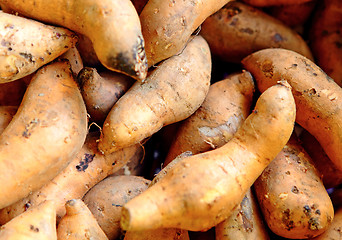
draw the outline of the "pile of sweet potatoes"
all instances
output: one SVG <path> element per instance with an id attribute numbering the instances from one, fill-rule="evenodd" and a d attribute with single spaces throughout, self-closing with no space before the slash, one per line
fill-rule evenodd
<path id="1" fill-rule="evenodd" d="M 208 239 L 224 240 L 235 239 L 342 239 L 342 143 L 342 2 L 338 0 L 271 0 L 211 0 L 205 1 L 181 0 L 78 0 L 45 1 L 41 0 L 0 0 L 0 239 L 103 239 L 148 240 L 181 239 L 185 240 Z"/>

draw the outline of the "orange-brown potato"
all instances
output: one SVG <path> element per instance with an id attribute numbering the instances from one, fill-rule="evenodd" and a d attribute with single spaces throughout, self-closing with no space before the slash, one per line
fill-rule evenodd
<path id="1" fill-rule="evenodd" d="M 140 15 L 140 19 L 142 28 L 143 36 L 145 40 L 145 48 L 148 65 L 152 66 L 164 60 L 181 52 L 189 41 L 191 35 L 201 24 L 206 18 L 218 10 L 231 0 L 210 0 L 204 1 L 182 0 L 165 1 L 155 0 L 149 0 L 143 9 Z"/>
<path id="2" fill-rule="evenodd" d="M 17 111 L 18 107 L 16 106 L 0 106 L 0 135 L 8 125 Z"/>
<path id="3" fill-rule="evenodd" d="M 0 34 L 2 41 L 0 47 L 0 83 L 4 83 L 16 80 L 26 76 L 34 72 L 42 66 L 50 62 L 65 52 L 75 44 L 77 40 L 75 34 L 68 30 L 63 28 L 48 25 L 32 20 L 9 14 L 0 11 Z"/>
<path id="4" fill-rule="evenodd" d="M 303 147 L 308 153 L 312 159 L 317 169 L 320 173 L 320 177 L 321 177 L 324 185 L 327 189 L 329 188 L 336 187 L 342 183 L 342 171 L 337 168 L 331 161 L 317 140 L 307 131 L 303 131 L 299 136 Z"/>
<path id="5" fill-rule="evenodd" d="M 289 27 L 275 18 L 269 15 L 261 10 L 238 1 L 232 1 L 227 4 L 221 9 L 206 19 L 202 25 L 200 33 L 208 42 L 213 56 L 217 56 L 225 61 L 239 63 L 243 58 L 252 53 L 261 49 L 278 47 L 293 50 L 313 60 L 312 54 L 307 44 L 301 36 Z"/>
<path id="6" fill-rule="evenodd" d="M 43 22 L 47 22 L 56 25 L 63 26 L 78 33 L 86 35 L 91 41 L 98 58 L 104 66 L 111 70 L 122 72 L 133 77 L 139 81 L 143 81 L 146 77 L 147 71 L 147 62 L 144 47 L 144 41 L 141 30 L 141 26 L 138 14 L 134 6 L 130 0 L 104 0 L 100 1 L 92 0 L 81 0 L 77 1 L 61 0 L 50 1 L 40 0 L 1 0 L 0 3 L 24 15 Z"/>
<path id="7" fill-rule="evenodd" d="M 119 239 L 122 233 L 120 226 L 120 221 L 122 205 L 123 205 L 129 200 L 140 194 L 147 189 L 150 181 L 142 177 L 134 176 L 110 176 L 105 179 L 94 186 L 88 192 L 83 198 L 83 200 L 92 213 L 99 224 L 109 239 Z"/>
<path id="8" fill-rule="evenodd" d="M 182 122 L 178 129 L 164 162 L 164 165 L 166 165 L 180 154 L 186 151 L 190 151 L 195 154 L 214 149 L 223 145 L 231 139 L 246 117 L 250 114 L 254 90 L 254 82 L 250 73 L 246 71 L 241 73 L 231 74 L 224 79 L 215 83 L 210 86 L 209 91 L 204 101 L 199 109 L 187 119 Z"/>
<path id="9" fill-rule="evenodd" d="M 133 79 L 123 74 L 110 71 L 104 71 L 98 72 L 96 68 L 84 67 L 79 73 L 77 77 L 78 82 L 81 90 L 82 96 L 85 102 L 87 109 L 88 114 L 90 115 L 90 122 L 95 122 L 101 126 L 113 106 L 124 93 L 130 88 L 133 83 Z"/>
<path id="10" fill-rule="evenodd" d="M 315 237 L 322 233 L 328 228 L 332 221 L 334 216 L 334 211 L 332 202 L 320 178 L 320 174 L 316 169 L 312 160 L 294 136 L 292 137 L 283 149 L 277 156 L 268 166 L 254 184 L 254 189 L 266 222 L 270 229 L 276 234 L 283 237 L 293 239 L 305 239 Z"/>
<path id="11" fill-rule="evenodd" d="M 0 239 L 7 240 L 57 240 L 56 225 L 56 210 L 53 201 L 46 201 L 28 211 L 23 213 L 4 225 L 0 226 Z"/>
<path id="12" fill-rule="evenodd" d="M 257 200 L 253 193 L 252 189 L 249 189 L 242 201 L 234 210 L 231 216 L 222 222 L 218 224 L 215 228 L 216 237 L 215 240 L 233 240 L 237 239 L 242 240 L 269 240 L 270 238 L 267 231 L 268 231 L 264 222 L 262 214 L 261 214 Z"/>
<path id="13" fill-rule="evenodd" d="M 338 85 L 342 87 L 342 1 L 338 0 L 322 0 L 324 1 L 319 1 L 317 9 L 315 13 L 313 21 L 311 22 L 309 39 L 311 48 L 317 63 Z"/>
<path id="14" fill-rule="evenodd" d="M 150 136 L 158 131 L 164 126 L 183 120 L 191 115 L 199 108 L 208 92 L 210 84 L 211 72 L 211 60 L 210 50 L 206 41 L 201 36 L 195 36 L 189 43 L 181 54 L 172 57 L 164 61 L 153 71 L 149 75 L 143 85 L 137 82 L 118 100 L 109 113 L 103 125 L 102 134 L 99 143 L 99 150 L 105 154 L 110 153 L 119 149 L 139 142 Z"/>
<path id="15" fill-rule="evenodd" d="M 105 234 L 97 222 L 95 218 L 82 200 L 78 199 L 72 199 L 67 201 L 65 205 L 66 210 L 66 214 L 61 220 L 57 228 L 57 238 L 61 240 L 82 240 L 86 239 L 97 240 L 108 240 Z"/>
<path id="16" fill-rule="evenodd" d="M 85 106 L 80 92 L 71 72 L 69 63 L 65 61 L 51 63 L 40 69 L 32 79 L 26 91 L 22 102 L 12 120 L 0 136 L 0 180 L 1 184 L 0 205 L 0 209 L 12 204 L 17 201 L 26 196 L 31 192 L 40 188 L 51 180 L 61 171 L 66 167 L 69 162 L 73 159 L 84 143 L 87 132 L 87 115 Z"/>
<path id="17" fill-rule="evenodd" d="M 246 119 L 230 141 L 221 147 L 207 152 L 187 157 L 175 164 L 162 179 L 141 194 L 126 203 L 122 208 L 121 226 L 124 230 L 133 231 L 171 227 L 194 231 L 201 231 L 206 230 L 216 225 L 231 215 L 234 208 L 239 204 L 250 187 L 270 162 L 281 150 L 288 140 L 294 128 L 295 112 L 295 105 L 293 97 L 288 85 L 284 82 L 268 89 L 259 97 L 254 110 Z"/>
<path id="18" fill-rule="evenodd" d="M 97 147 L 97 141 L 99 137 L 99 132 L 91 132 L 88 135 L 82 148 L 68 166 L 53 179 L 41 188 L 32 192 L 26 197 L 7 207 L 0 210 L 0 225 L 5 223 L 28 209 L 37 205 L 46 200 L 53 200 L 56 206 L 57 216 L 57 223 L 65 214 L 65 204 L 68 200 L 76 198 L 81 198 L 96 184 L 108 176 L 120 170 L 127 162 L 131 161 L 135 162 L 141 160 L 143 156 L 143 151 L 141 146 L 137 144 L 133 146 L 114 152 L 108 155 L 103 155 L 98 152 Z"/>
<path id="19" fill-rule="evenodd" d="M 342 95 L 342 88 L 335 82 L 318 66 L 313 62 L 301 55 L 293 51 L 284 49 L 264 49 L 247 56 L 242 62 L 244 67 L 252 74 L 256 81 L 258 89 L 262 92 L 279 81 L 286 80 L 291 85 L 297 108 L 296 122 L 313 135 L 319 142 L 331 160 L 342 171 L 342 107 L 341 103 Z"/>

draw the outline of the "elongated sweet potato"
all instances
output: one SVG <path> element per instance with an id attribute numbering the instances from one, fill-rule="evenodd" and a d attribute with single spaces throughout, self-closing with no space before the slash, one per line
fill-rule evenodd
<path id="1" fill-rule="evenodd" d="M 317 9 L 310 27 L 310 33 L 309 37 L 310 41 L 310 46 L 314 55 L 316 62 L 338 85 L 342 87 L 342 2 L 339 0 L 326 0 L 322 1 L 319 1 Z"/>
<path id="2" fill-rule="evenodd" d="M 136 83 L 118 100 L 109 113 L 103 125 L 102 134 L 99 143 L 99 147 L 100 151 L 106 154 L 127 146 L 137 143 L 150 136 L 166 125 L 183 120 L 188 117 L 198 109 L 204 100 L 209 90 L 211 74 L 211 61 L 209 48 L 205 40 L 201 36 L 196 36 L 187 46 L 182 53 L 166 60 L 150 73 L 145 84 Z"/>
<path id="3" fill-rule="evenodd" d="M 225 61 L 238 63 L 246 56 L 254 52 L 262 49 L 275 47 L 289 49 L 297 52 L 313 60 L 312 54 L 308 46 L 302 37 L 288 26 L 261 10 L 238 1 L 232 1 L 227 4 L 221 9 L 209 17 L 203 22 L 200 34 L 207 40 L 213 55 L 217 56 Z"/>
<path id="4" fill-rule="evenodd" d="M 94 49 L 98 58 L 102 64 L 111 70 L 122 72 L 131 76 L 140 81 L 145 79 L 147 72 L 147 64 L 144 47 L 144 40 L 142 36 L 139 17 L 131 1 L 129 0 L 104 0 L 100 1 L 92 0 L 69 1 L 69 0 L 48 1 L 42 0 L 1 0 L 0 3 L 24 15 L 41 21 L 63 26 L 74 31 L 85 35 L 92 41 Z"/>
<path id="5" fill-rule="evenodd" d="M 96 240 L 108 240 L 105 234 L 98 224 L 95 218 L 82 200 L 78 199 L 72 199 L 65 203 L 66 214 L 61 220 L 57 228 L 57 235 L 58 239 L 81 240 L 87 239 Z"/>
<path id="6" fill-rule="evenodd" d="M 120 226 L 120 221 L 122 205 L 124 205 L 127 201 L 140 194 L 147 189 L 150 181 L 142 177 L 134 176 L 110 176 L 97 184 L 84 196 L 83 200 L 109 239 L 119 239 L 122 233 Z"/>
<path id="7" fill-rule="evenodd" d="M 12 220 L 6 224 L 0 227 L 0 238 L 4 240 L 57 240 L 56 225 L 56 211 L 54 203 L 51 201 L 45 201 L 39 205 L 20 215 Z"/>
<path id="8" fill-rule="evenodd" d="M 231 140 L 223 146 L 214 150 L 188 157 L 175 164 L 161 180 L 138 196 L 129 201 L 122 209 L 121 225 L 124 230 L 133 231 L 165 227 L 172 227 L 185 229 L 193 231 L 202 231 L 213 227 L 231 215 L 234 208 L 239 204 L 250 187 L 266 167 L 281 150 L 288 140 L 293 130 L 295 117 L 295 105 L 291 90 L 286 86 L 280 84 L 266 90 L 258 99 L 255 109 L 247 118 Z"/>
<path id="9" fill-rule="evenodd" d="M 166 165 L 180 154 L 186 151 L 190 151 L 195 154 L 207 151 L 221 146 L 230 140 L 248 115 L 250 114 L 254 90 L 254 84 L 253 79 L 250 73 L 246 71 L 242 73 L 233 74 L 220 81 L 215 83 L 210 86 L 209 91 L 204 101 L 199 109 L 182 123 L 178 129 L 175 137 L 172 143 L 164 163 Z"/>
<path id="10" fill-rule="evenodd" d="M 15 80 L 26 76 L 34 72 L 42 66 L 50 62 L 65 52 L 70 48 L 75 45 L 77 39 L 75 34 L 68 30 L 63 28 L 46 25 L 42 23 L 21 17 L 5 13 L 0 10 L 0 34 L 2 41 L 0 47 L 0 83 L 3 83 Z"/>
<path id="11" fill-rule="evenodd" d="M 294 136 L 292 137 L 283 149 L 264 171 L 254 184 L 255 191 L 263 214 L 269 228 L 276 234 L 283 237 L 293 239 L 305 239 L 315 237 L 322 233 L 328 228 L 332 221 L 334 216 L 334 211 L 332 202 L 320 178 L 320 174 L 316 169 L 312 160 Z"/>
<path id="12" fill-rule="evenodd" d="M 148 65 L 152 66 L 159 62 L 172 56 L 180 53 L 186 45 L 191 35 L 200 25 L 206 18 L 218 10 L 231 0 L 219 0 L 203 1 L 181 0 L 166 1 L 154 0 L 149 0 L 141 12 L 140 17 L 143 35 L 145 40 L 145 48 Z"/>
<path id="13" fill-rule="evenodd" d="M 215 228 L 216 237 L 215 240 L 233 240 L 237 239 L 242 240 L 268 240 L 270 239 L 261 214 L 257 200 L 253 193 L 252 189 L 249 189 L 242 201 L 234 210 L 231 216 L 222 222 L 218 224 Z"/>
<path id="14" fill-rule="evenodd" d="M 130 88 L 133 83 L 133 79 L 125 75 L 119 73 L 108 71 L 97 72 L 96 68 L 85 67 L 79 73 L 77 78 L 81 90 L 82 96 L 85 102 L 87 108 L 87 112 L 89 113 L 91 122 L 95 122 L 102 125 L 105 119 L 113 106 L 124 93 Z"/>
<path id="15" fill-rule="evenodd" d="M 0 135 L 8 125 L 17 111 L 18 107 L 16 106 L 0 106 Z"/>
<path id="16" fill-rule="evenodd" d="M 313 135 L 319 142 L 331 160 L 338 168 L 342 170 L 342 105 L 341 101 L 342 97 L 342 88 L 339 86 L 329 77 L 313 62 L 298 53 L 284 49 L 264 49 L 247 56 L 242 62 L 244 67 L 251 72 L 256 81 L 259 90 L 263 91 L 275 84 L 280 80 L 286 80 L 291 85 L 297 108 L 296 122 Z"/>
<path id="17" fill-rule="evenodd" d="M 35 75 L 31 81 L 17 112 L 10 123 L 0 136 L 0 180 L 1 184 L 0 205 L 0 209 L 12 204 L 30 193 L 40 188 L 52 179 L 73 159 L 84 143 L 87 131 L 87 115 L 85 106 L 80 92 L 77 85 L 72 76 L 68 62 L 54 62 L 40 69 Z"/>
<path id="18" fill-rule="evenodd" d="M 46 200 L 53 200 L 56 206 L 57 216 L 57 223 L 65 214 L 65 204 L 68 200 L 76 198 L 81 198 L 96 184 L 109 175 L 117 171 L 128 162 L 131 161 L 141 160 L 143 153 L 141 146 L 137 144 L 133 146 L 105 155 L 100 154 L 97 149 L 97 141 L 100 134 L 97 132 L 90 132 L 87 136 L 86 140 L 82 148 L 68 166 L 52 180 L 41 188 L 31 193 L 26 197 L 7 207 L 0 210 L 0 225 L 5 223 L 28 209 L 37 205 Z"/>

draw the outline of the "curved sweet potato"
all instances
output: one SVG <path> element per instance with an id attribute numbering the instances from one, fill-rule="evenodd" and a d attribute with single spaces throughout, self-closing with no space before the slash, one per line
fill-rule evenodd
<path id="1" fill-rule="evenodd" d="M 264 49 L 247 56 L 242 62 L 245 68 L 251 72 L 256 81 L 258 89 L 262 92 L 279 81 L 286 80 L 291 85 L 297 108 L 296 122 L 313 135 L 319 142 L 331 160 L 338 168 L 342 170 L 342 107 L 341 103 L 342 95 L 342 88 L 335 83 L 326 73 L 313 62 L 296 52 L 284 49 Z"/>
<path id="2" fill-rule="evenodd" d="M 32 20 L 9 14 L 0 11 L 0 34 L 2 41 L 0 48 L 0 83 L 3 83 L 16 80 L 32 73 L 42 66 L 50 62 L 65 52 L 70 48 L 75 45 L 77 39 L 75 34 L 68 30 L 63 28 L 51 26 Z"/>
<path id="3" fill-rule="evenodd" d="M 280 84 L 266 90 L 258 99 L 255 109 L 247 118 L 231 140 L 222 147 L 203 153 L 187 157 L 175 164 L 162 179 L 141 194 L 126 203 L 122 210 L 121 225 L 124 230 L 133 231 L 166 227 L 172 227 L 195 231 L 201 231 L 206 230 L 216 225 L 231 215 L 233 210 L 242 200 L 248 190 L 264 169 L 281 150 L 288 140 L 294 128 L 295 112 L 294 100 L 290 89 L 286 86 Z"/>
<path id="4" fill-rule="evenodd" d="M 201 36 L 196 36 L 187 46 L 181 54 L 172 57 L 166 60 L 157 67 L 154 71 L 150 73 L 145 84 L 136 83 L 118 100 L 109 113 L 103 125 L 102 134 L 99 143 L 99 147 L 100 151 L 106 154 L 127 146 L 138 143 L 159 130 L 164 126 L 175 122 L 183 120 L 188 117 L 198 109 L 204 100 L 210 87 L 211 69 L 211 65 L 210 50 L 205 40 Z"/>
<path id="5" fill-rule="evenodd" d="M 0 205 L 0 209 L 12 204 L 30 193 L 40 188 L 52 179 L 73 159 L 84 143 L 87 132 L 87 115 L 85 106 L 80 92 L 77 85 L 72 76 L 68 62 L 54 62 L 40 69 L 35 75 L 31 81 L 24 96 L 23 100 L 17 112 L 10 123 L 0 136 L 0 180 L 1 184 Z"/>
<path id="6" fill-rule="evenodd" d="M 0 3 L 26 16 L 45 22 L 66 27 L 74 31 L 85 35 L 92 41 L 94 49 L 98 58 L 104 66 L 112 70 L 122 72 L 142 82 L 146 78 L 147 70 L 147 62 L 144 47 L 144 40 L 141 31 L 141 26 L 138 14 L 130 0 L 104 0 L 100 1 L 92 0 L 80 0 L 71 2 L 68 0 L 48 1 L 42 0 L 1 0 Z"/>

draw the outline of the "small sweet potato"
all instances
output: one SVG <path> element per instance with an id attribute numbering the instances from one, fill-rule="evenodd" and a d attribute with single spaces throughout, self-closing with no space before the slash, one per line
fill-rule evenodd
<path id="1" fill-rule="evenodd" d="M 235 239 L 244 240 L 268 240 L 270 239 L 261 213 L 259 207 L 257 200 L 253 193 L 252 189 L 249 189 L 242 201 L 234 210 L 231 216 L 222 222 L 218 224 L 215 228 L 216 240 L 237 240 Z"/>
<path id="2" fill-rule="evenodd" d="M 99 150 L 105 154 L 110 153 L 119 149 L 139 142 L 150 136 L 160 130 L 163 126 L 183 120 L 188 117 L 198 109 L 204 100 L 209 90 L 211 74 L 211 59 L 210 50 L 206 41 L 201 36 L 195 36 L 188 44 L 182 53 L 172 57 L 164 61 L 153 71 L 149 75 L 144 84 L 137 82 L 118 100 L 109 113 L 103 125 L 102 134 L 99 143 Z"/>
<path id="3" fill-rule="evenodd" d="M 210 86 L 209 91 L 204 101 L 199 109 L 187 119 L 182 122 L 178 129 L 164 162 L 165 166 L 178 155 L 186 151 L 190 151 L 195 154 L 214 149 L 223 145 L 231 139 L 237 130 L 249 114 L 250 114 L 254 90 L 254 82 L 250 73 L 246 71 L 241 73 L 232 74 L 228 76 L 223 80 L 216 82 Z"/>
<path id="4" fill-rule="evenodd" d="M 87 111 L 90 116 L 90 121 L 95 122 L 102 125 L 105 119 L 113 106 L 124 93 L 130 88 L 133 83 L 133 79 L 123 74 L 110 71 L 105 71 L 97 72 L 96 68 L 84 67 L 79 73 L 77 77 L 78 82 L 81 90 L 82 96 L 85 102 L 87 109 Z"/>
<path id="5" fill-rule="evenodd" d="M 266 167 L 281 150 L 288 140 L 294 128 L 295 112 L 295 103 L 291 92 L 286 83 L 282 83 L 268 89 L 259 97 L 254 110 L 246 119 L 230 141 L 221 147 L 207 152 L 187 157 L 175 164 L 162 179 L 142 193 L 126 203 L 122 208 L 121 226 L 124 230 L 133 231 L 161 228 L 179 228 L 194 231 L 203 231 L 215 226 L 232 214 L 232 210 L 239 204 L 250 187 Z"/>
<path id="6" fill-rule="evenodd" d="M 0 239 L 7 240 L 57 240 L 56 225 L 56 210 L 53 201 L 46 201 L 41 203 L 41 204 L 18 216 L 6 224 L 0 227 Z"/>
<path id="7" fill-rule="evenodd" d="M 63 28 L 51 26 L 32 20 L 9 14 L 0 11 L 0 35 L 2 40 L 0 47 L 0 83 L 10 82 L 26 76 L 34 72 L 42 66 L 50 62 L 65 52 L 70 48 L 76 44 L 77 39 L 75 34 L 68 30 Z"/>
<path id="8" fill-rule="evenodd" d="M 254 187 L 257 198 L 266 222 L 270 229 L 276 234 L 283 237 L 293 239 L 305 239 L 315 237 L 322 233 L 328 228 L 332 221 L 334 216 L 334 211 L 332 202 L 320 178 L 320 174 L 316 169 L 312 160 L 299 143 L 295 136 L 292 136 L 288 143 L 272 162 L 268 166 L 254 183 Z"/>
<path id="9" fill-rule="evenodd" d="M 66 214 L 61 220 L 57 228 L 57 235 L 58 239 L 62 240 L 82 240 L 86 239 L 97 240 L 108 240 L 108 239 L 103 231 L 100 227 L 95 218 L 82 200 L 78 199 L 72 199 L 67 201 L 65 205 L 66 210 Z"/>
<path id="10" fill-rule="evenodd" d="M 342 171 L 342 106 L 341 102 L 342 96 L 342 88 L 332 79 L 318 66 L 313 62 L 301 55 L 293 51 L 279 48 L 277 49 L 266 49 L 260 50 L 250 55 L 242 60 L 243 66 L 252 74 L 256 81 L 258 89 L 262 92 L 279 81 L 286 80 L 291 85 L 296 104 L 297 113 L 296 118 L 296 122 L 313 135 L 319 142 L 333 163 Z"/>
<path id="11" fill-rule="evenodd" d="M 122 205 L 123 205 L 129 200 L 140 194 L 147 189 L 150 181 L 142 177 L 134 176 L 110 176 L 97 184 L 92 188 L 88 192 L 83 198 L 83 200 L 92 213 L 103 230 L 109 239 L 118 239 L 122 233 L 120 226 L 120 221 Z"/>
<path id="12" fill-rule="evenodd" d="M 203 22 L 200 34 L 207 40 L 213 55 L 217 56 L 223 60 L 229 62 L 239 63 L 246 56 L 256 51 L 267 48 L 283 48 L 295 51 L 313 60 L 312 54 L 307 44 L 300 35 L 280 21 L 259 9 L 237 1 L 232 1 L 227 4 L 221 9 L 209 17 Z"/>

